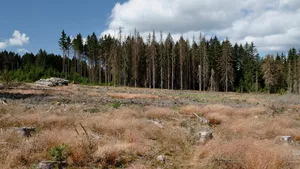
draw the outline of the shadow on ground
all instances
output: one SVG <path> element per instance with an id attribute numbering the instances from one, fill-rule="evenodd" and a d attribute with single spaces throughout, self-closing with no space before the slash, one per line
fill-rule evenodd
<path id="1" fill-rule="evenodd" d="M 27 94 L 15 93 L 1 92 L 0 95 L 0 99 L 5 99 L 18 100 L 22 99 L 35 98 L 44 98 L 50 96 L 47 94 Z"/>

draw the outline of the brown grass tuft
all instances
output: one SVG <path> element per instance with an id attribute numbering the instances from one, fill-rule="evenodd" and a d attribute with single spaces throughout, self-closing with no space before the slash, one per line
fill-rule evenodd
<path id="1" fill-rule="evenodd" d="M 180 108 L 179 112 L 180 114 L 189 115 L 193 115 L 193 117 L 195 112 L 197 115 L 200 111 L 200 107 L 199 107 L 195 105 L 186 105 L 188 106 L 184 106 Z"/>
<path id="2" fill-rule="evenodd" d="M 264 141 L 248 138 L 244 139 L 237 139 L 226 142 L 212 141 L 205 145 L 204 147 L 202 146 L 199 147 L 200 153 L 196 153 L 196 159 L 198 159 L 198 163 L 202 163 L 204 168 L 228 168 L 237 169 L 244 168 L 248 169 L 257 168 L 268 168 L 272 169 L 277 168 L 290 168 L 292 164 L 289 164 L 287 160 L 289 155 L 292 151 L 292 147 L 282 147 L 278 145 L 274 144 L 274 142 L 266 140 Z"/>
<path id="3" fill-rule="evenodd" d="M 107 95 L 113 98 L 128 99 L 155 99 L 159 98 L 159 97 L 155 95 L 143 94 L 136 94 L 120 93 L 108 93 Z"/>
<path id="4" fill-rule="evenodd" d="M 171 112 L 171 109 L 167 108 L 150 107 L 145 107 L 146 111 L 145 109 L 145 112 L 142 113 L 144 117 L 153 119 L 166 118 L 169 116 L 170 116 Z"/>

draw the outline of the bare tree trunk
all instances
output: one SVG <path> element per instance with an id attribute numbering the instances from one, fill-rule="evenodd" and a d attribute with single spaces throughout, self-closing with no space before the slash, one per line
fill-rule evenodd
<path id="1" fill-rule="evenodd" d="M 102 66 L 101 68 L 102 64 L 102 59 L 100 58 L 102 58 L 100 53 L 99 64 L 99 81 L 100 85 L 102 82 Z"/>
<path id="2" fill-rule="evenodd" d="M 81 59 L 82 61 L 82 54 L 79 54 L 79 58 L 80 70 L 80 76 L 83 76 L 83 65 Z"/>
<path id="3" fill-rule="evenodd" d="M 201 65 L 199 65 L 198 67 L 199 75 L 198 73 L 199 77 L 199 90 L 201 93 L 202 89 L 202 76 Z"/>
<path id="4" fill-rule="evenodd" d="M 168 78 L 167 76 L 168 80 L 168 91 L 170 88 L 170 61 L 169 54 L 167 57 L 168 61 L 167 59 L 167 64 L 168 76 L 167 74 Z"/>
<path id="5" fill-rule="evenodd" d="M 161 84 L 160 85 L 162 90 L 163 88 L 163 65 L 162 64 L 164 63 L 161 63 L 161 69 L 160 67 L 161 71 Z"/>
<path id="6" fill-rule="evenodd" d="M 164 74 L 163 69 L 164 62 L 163 49 L 163 44 L 162 37 L 163 39 L 162 32 L 161 30 L 160 35 L 160 82 L 161 80 L 160 86 L 162 90 L 163 88 L 163 84 L 164 86 L 163 81 L 164 79 L 163 72 Z"/>
<path id="7" fill-rule="evenodd" d="M 179 43 L 180 47 L 180 89 L 183 90 L 183 65 L 184 63 L 183 64 L 184 52 L 184 47 L 183 42 L 184 44 L 182 36 Z"/>
<path id="8" fill-rule="evenodd" d="M 63 50 L 63 59 L 62 68 L 62 72 L 65 73 L 65 50 Z"/>
<path id="9" fill-rule="evenodd" d="M 211 72 L 210 83 L 211 84 L 210 89 L 212 92 L 214 89 L 214 82 L 215 84 L 214 79 L 214 71 L 212 68 Z"/>
<path id="10" fill-rule="evenodd" d="M 291 72 L 291 64 L 289 60 L 288 67 L 288 80 L 287 78 L 288 84 L 288 92 L 291 93 L 292 93 L 292 85 Z"/>
<path id="11" fill-rule="evenodd" d="M 258 71 L 256 71 L 256 94 L 258 91 Z"/>
<path id="12" fill-rule="evenodd" d="M 173 91 L 174 87 L 174 80 L 175 76 L 174 78 L 175 74 L 175 58 L 176 60 L 175 56 L 176 58 L 175 54 L 176 56 L 175 45 L 172 50 L 172 76 L 171 80 L 172 78 L 171 83 L 172 86 L 171 87 Z"/>
<path id="13" fill-rule="evenodd" d="M 228 92 L 228 68 L 227 57 L 229 56 L 226 56 L 226 69 L 225 82 L 225 89 L 226 87 L 225 91 Z"/>
<path id="14" fill-rule="evenodd" d="M 156 86 L 155 85 L 155 77 L 156 79 L 155 75 L 156 73 L 155 66 L 156 68 L 155 63 L 155 56 L 156 55 L 152 54 L 152 81 L 153 85 L 152 83 L 154 90 Z M 156 50 L 155 48 L 154 50 Z"/>
<path id="15" fill-rule="evenodd" d="M 183 72 L 182 68 L 183 70 L 182 66 L 183 67 L 181 63 L 181 67 L 180 65 L 181 69 L 180 67 L 180 86 L 181 84 L 180 89 L 183 90 Z"/>
<path id="16" fill-rule="evenodd" d="M 69 62 L 70 54 L 70 50 L 68 50 L 68 54 L 67 65 L 67 76 L 70 72 L 70 66 Z"/>
<path id="17" fill-rule="evenodd" d="M 300 94 L 300 59 L 299 57 L 297 61 L 298 65 L 298 69 L 297 73 L 298 81 L 298 94 Z"/>

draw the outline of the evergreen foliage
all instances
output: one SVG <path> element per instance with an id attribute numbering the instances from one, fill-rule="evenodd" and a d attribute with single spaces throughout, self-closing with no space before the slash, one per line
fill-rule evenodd
<path id="1" fill-rule="evenodd" d="M 60 77 L 86 84 L 95 84 L 121 86 L 143 87 L 169 89 L 181 89 L 207 91 L 227 91 L 250 92 L 268 91 L 274 93 L 285 91 L 292 93 L 300 93 L 300 55 L 295 48 L 290 49 L 287 56 L 277 54 L 276 56 L 271 55 L 261 58 L 253 43 L 239 44 L 232 45 L 228 38 L 221 42 L 216 36 L 208 40 L 200 34 L 199 39 L 190 42 L 181 36 L 179 40 L 174 42 L 170 33 L 164 40 L 161 31 L 159 41 L 156 40 L 155 32 L 149 34 L 145 42 L 136 29 L 132 36 L 126 36 L 122 37 L 122 29 L 120 29 L 118 39 L 108 35 L 103 36 L 99 39 L 94 32 L 87 37 L 87 41 L 85 44 L 80 33 L 72 40 L 63 30 L 58 44 L 62 52 L 62 56 L 47 53 L 45 50 L 40 49 L 37 54 L 27 53 L 22 56 L 12 52 L 4 51 L 0 52 L 0 68 L 1 72 L 8 74 L 11 79 L 18 81 L 33 82 L 41 78 L 56 77 Z"/>

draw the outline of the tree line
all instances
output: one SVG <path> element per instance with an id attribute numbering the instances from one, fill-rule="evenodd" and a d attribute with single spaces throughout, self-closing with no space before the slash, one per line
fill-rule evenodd
<path id="1" fill-rule="evenodd" d="M 42 77 L 56 76 L 63 77 L 86 84 L 88 83 L 106 85 L 155 88 L 208 91 L 216 91 L 259 92 L 263 91 L 271 93 L 281 92 L 300 93 L 300 55 L 295 48 L 290 49 L 287 56 L 283 54 L 271 55 L 260 57 L 258 51 L 253 43 L 240 44 L 232 44 L 229 39 L 220 41 L 216 36 L 208 39 L 201 34 L 191 40 L 184 39 L 182 35 L 178 41 L 174 41 L 170 33 L 164 38 L 162 32 L 157 36 L 155 32 L 150 33 L 145 40 L 136 29 L 133 34 L 128 36 L 123 36 L 121 28 L 117 37 L 106 35 L 98 38 L 95 33 L 88 35 L 85 43 L 81 34 L 72 39 L 63 30 L 58 43 L 62 52 L 62 57 L 58 55 L 50 54 L 43 50 L 41 50 L 35 55 L 31 53 L 27 53 L 22 56 L 12 52 L 5 51 L 0 53 L 0 70 L 9 70 L 14 78 L 20 81 L 34 81 Z"/>

